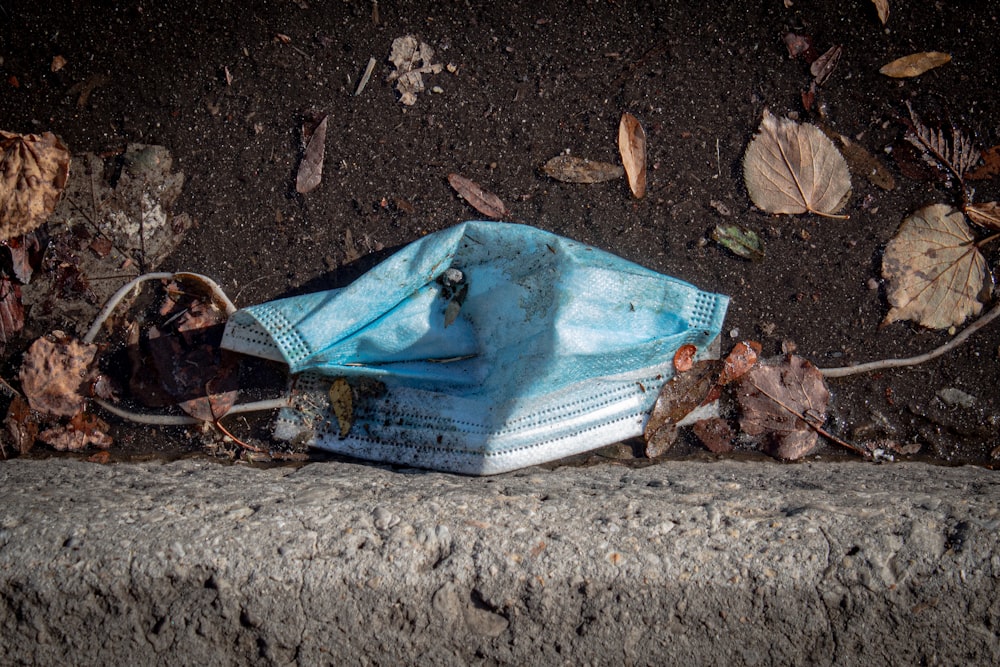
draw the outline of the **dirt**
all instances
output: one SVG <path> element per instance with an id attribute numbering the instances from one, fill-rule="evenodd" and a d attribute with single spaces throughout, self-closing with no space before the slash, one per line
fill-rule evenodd
<path id="1" fill-rule="evenodd" d="M 770 356 L 791 345 L 820 367 L 916 355 L 948 341 L 949 335 L 902 322 L 880 327 L 888 308 L 879 266 L 885 245 L 907 214 L 928 203 L 958 201 L 954 187 L 906 178 L 886 151 L 903 133 L 906 107 L 943 113 L 987 148 L 1000 142 L 997 4 L 895 3 L 886 28 L 879 23 L 872 3 L 859 0 L 676 3 L 598 2 L 376 3 L 361 1 L 43 3 L 18 1 L 0 3 L 0 130 L 57 133 L 74 153 L 121 154 L 130 142 L 166 146 L 187 182 L 175 209 L 193 217 L 194 226 L 160 269 L 194 271 L 213 277 L 240 306 L 344 284 L 408 241 L 478 215 L 449 188 L 446 175 L 456 171 L 502 197 L 516 220 L 582 241 L 732 298 L 724 333 L 724 349 L 743 338 L 757 339 Z M 993 324 L 947 355 L 914 368 L 887 370 L 828 382 L 834 396 L 827 428 L 841 437 L 919 445 L 915 458 L 995 466 L 1000 427 L 1000 325 Z M 842 44 L 841 62 L 817 95 L 828 127 L 852 138 L 886 163 L 897 183 L 889 192 L 856 175 L 845 221 L 807 216 L 772 216 L 753 208 L 743 184 L 741 158 L 765 110 L 817 121 L 801 99 L 811 80 L 807 63 L 790 57 L 782 36 L 789 32 L 810 35 L 818 52 Z M 640 118 L 649 137 L 649 192 L 643 200 L 632 199 L 624 179 L 593 185 L 560 184 L 540 173 L 539 165 L 562 152 L 615 163 L 618 119 L 625 110 Z M 403 106 L 388 77 L 391 41 L 411 33 L 432 46 L 445 71 L 430 75 L 414 106 Z M 323 182 L 307 196 L 295 192 L 303 118 L 317 111 L 329 115 Z M 119 426 L 115 451 L 156 451 L 180 456 L 196 441 L 184 430 Z M 767 256 L 757 263 L 737 258 L 708 238 L 716 223 L 737 221 L 763 237 Z M 896 57 L 931 49 L 951 54 L 952 62 L 913 79 L 888 79 L 877 70 Z M 4 373 L 9 380 L 28 341 L 7 345 Z M 976 182 L 977 201 L 1000 199 L 1000 180 Z M 937 394 L 955 388 L 975 397 L 970 407 L 946 404 Z M 370 57 L 378 62 L 362 94 L 354 94 Z M 675 448 L 672 457 L 698 455 L 689 441 Z M 984 249 L 991 267 L 999 261 L 996 243 Z M 820 457 L 850 456 L 829 443 Z M 82 106 L 79 85 L 96 84 Z M 51 72 L 57 54 L 68 64 Z"/>

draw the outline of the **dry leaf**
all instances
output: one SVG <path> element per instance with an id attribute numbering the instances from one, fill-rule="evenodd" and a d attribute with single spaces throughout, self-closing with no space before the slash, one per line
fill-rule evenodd
<path id="1" fill-rule="evenodd" d="M 636 198 L 642 198 L 646 192 L 646 137 L 644 129 L 638 119 L 628 112 L 622 114 L 619 126 L 618 142 L 619 150 L 631 191 Z"/>
<path id="2" fill-rule="evenodd" d="M 844 206 L 851 190 L 850 175 L 846 162 L 829 138 L 818 127 L 808 124 L 799 124 L 787 119 L 778 119 L 766 109 L 758 133 L 750 143 L 743 160 L 744 176 L 748 192 L 755 205 L 767 212 L 794 214 L 809 212 L 832 217 Z"/>
<path id="3" fill-rule="evenodd" d="M 487 217 L 499 220 L 507 217 L 511 214 L 503 202 L 495 195 L 482 189 L 478 184 L 458 174 L 453 173 L 448 175 L 448 181 L 452 188 L 474 208 Z"/>
<path id="4" fill-rule="evenodd" d="M 0 131 L 0 241 L 30 232 L 45 222 L 54 209 L 67 182 L 71 154 L 55 135 L 50 132 L 39 135 L 21 135 Z"/>
<path id="5" fill-rule="evenodd" d="M 328 393 L 331 406 L 338 422 L 340 437 L 346 437 L 352 427 L 354 413 L 352 388 L 345 378 L 339 377 L 334 380 L 329 389 Z"/>
<path id="6" fill-rule="evenodd" d="M 815 53 L 810 58 L 810 52 L 812 52 L 812 37 L 805 35 L 799 35 L 790 32 L 785 34 L 783 38 L 789 53 L 789 58 L 794 58 L 802 56 L 809 62 L 815 61 Z"/>
<path id="7" fill-rule="evenodd" d="M 1000 174 L 1000 145 L 996 145 L 981 151 L 981 157 L 984 162 L 980 166 L 966 174 L 966 178 L 970 180 L 983 180 L 992 178 Z"/>
<path id="8" fill-rule="evenodd" d="M 771 455 L 786 460 L 798 459 L 811 453 L 818 446 L 818 437 L 815 427 L 822 427 L 830 396 L 821 372 L 805 359 L 790 354 L 777 363 L 757 365 L 741 378 L 737 386 L 737 401 L 741 410 L 740 427 L 747 435 L 764 437 L 764 450 Z"/>
<path id="9" fill-rule="evenodd" d="M 842 54 L 842 46 L 837 45 L 832 47 L 813 62 L 810 68 L 810 72 L 813 76 L 816 85 L 821 86 L 827 81 L 835 69 Z"/>
<path id="10" fill-rule="evenodd" d="M 884 26 L 886 24 L 889 16 L 889 5 L 888 0 L 872 0 L 872 1 L 876 8 L 879 19 Z"/>
<path id="11" fill-rule="evenodd" d="M 26 285 L 30 283 L 35 269 L 35 264 L 41 265 L 42 249 L 35 231 L 24 235 L 11 238 L 2 243 L 8 247 L 10 251 L 13 271 L 17 279 L 22 283 Z"/>
<path id="12" fill-rule="evenodd" d="M 740 378 L 752 368 L 757 362 L 762 350 L 761 344 L 756 341 L 740 341 L 733 348 L 724 360 L 723 367 L 717 382 L 718 386 L 724 386 Z"/>
<path id="13" fill-rule="evenodd" d="M 694 357 L 697 352 L 697 346 L 690 344 L 686 344 L 679 347 L 673 358 L 673 362 L 674 368 L 677 373 L 683 373 L 691 370 L 694 364 Z"/>
<path id="14" fill-rule="evenodd" d="M 546 162 L 542 167 L 542 171 L 550 177 L 563 182 L 580 183 L 594 183 L 603 182 L 620 178 L 624 173 L 622 167 L 608 163 L 590 160 L 568 155 L 559 155 Z"/>
<path id="15" fill-rule="evenodd" d="M 917 211 L 904 220 L 894 238 L 888 243 L 883 257 L 882 274 L 888 281 L 888 301 L 892 307 L 883 324 L 909 319 L 931 329 L 944 329 L 962 324 L 970 315 L 977 315 L 984 305 L 977 300 L 982 290 L 987 267 L 985 259 L 976 246 L 962 213 L 944 204 L 933 204 Z"/>
<path id="16" fill-rule="evenodd" d="M 325 152 L 325 139 L 327 127 L 328 116 L 324 115 L 311 131 L 307 131 L 307 125 L 303 124 L 303 138 L 306 143 L 305 153 L 299 167 L 296 180 L 296 191 L 302 194 L 310 192 L 320 184 L 322 177 L 323 163 Z"/>
<path id="17" fill-rule="evenodd" d="M 717 417 L 697 421 L 692 426 L 692 430 L 706 448 L 713 453 L 722 454 L 732 452 L 734 448 L 732 444 L 735 437 L 729 424 L 725 419 Z"/>
<path id="18" fill-rule="evenodd" d="M 925 162 L 932 167 L 941 171 L 947 170 L 960 181 L 964 181 L 965 174 L 980 161 L 981 154 L 970 139 L 956 127 L 952 125 L 947 131 L 939 127 L 935 128 L 924 124 L 914 112 L 912 106 L 908 103 L 911 121 L 908 125 L 907 141 L 919 150 Z"/>
<path id="19" fill-rule="evenodd" d="M 94 445 L 101 449 L 108 449 L 113 443 L 112 438 L 107 434 L 108 424 L 96 416 L 80 412 L 73 417 L 67 424 L 57 426 L 46 430 L 39 434 L 38 438 L 59 451 L 80 451 L 90 445 Z"/>
<path id="20" fill-rule="evenodd" d="M 76 103 L 78 107 L 82 108 L 86 106 L 93 91 L 108 84 L 111 80 L 109 75 L 102 73 L 97 73 L 92 75 L 86 80 L 73 85 L 67 91 L 67 96 L 78 95 Z"/>
<path id="21" fill-rule="evenodd" d="M 5 425 L 12 441 L 20 454 L 27 454 L 35 443 L 39 430 L 38 418 L 37 413 L 32 412 L 27 402 L 20 396 L 15 396 L 10 404 L 5 421 Z"/>
<path id="22" fill-rule="evenodd" d="M 428 44 L 420 41 L 412 34 L 393 40 L 389 59 L 397 69 L 387 76 L 388 81 L 396 81 L 396 87 L 401 96 L 400 101 L 406 105 L 412 105 L 416 103 L 418 93 L 422 92 L 425 88 L 422 75 L 440 73 L 444 65 L 431 63 L 435 52 Z"/>
<path id="23" fill-rule="evenodd" d="M 965 213 L 971 221 L 979 226 L 995 230 L 1000 230 L 1000 202 L 994 201 L 983 204 L 970 204 L 965 207 Z"/>
<path id="24" fill-rule="evenodd" d="M 674 443 L 677 437 L 677 425 L 685 416 L 704 402 L 705 398 L 715 385 L 715 377 L 718 370 L 719 362 L 714 360 L 706 360 L 695 363 L 689 371 L 676 375 L 662 387 L 652 410 L 644 431 L 647 458 L 656 458 L 666 452 Z"/>
<path id="25" fill-rule="evenodd" d="M 864 177 L 876 186 L 886 190 L 892 190 L 895 186 L 894 178 L 891 172 L 880 160 L 859 144 L 853 142 L 843 135 L 837 135 L 841 143 L 841 152 L 849 166 L 850 170 L 854 175 Z"/>
<path id="26" fill-rule="evenodd" d="M 50 67 L 51 72 L 57 72 L 63 68 L 68 62 L 66 58 L 61 55 L 56 55 L 52 59 Z"/>
<path id="27" fill-rule="evenodd" d="M 82 412 L 92 375 L 91 367 L 98 349 L 96 345 L 84 343 L 59 331 L 54 331 L 51 335 L 52 339 L 44 337 L 36 340 L 25 354 L 20 372 L 22 389 L 32 409 L 45 414 L 61 416 L 72 416 Z"/>
<path id="28" fill-rule="evenodd" d="M 909 55 L 893 61 L 885 65 L 879 70 L 881 74 L 894 78 L 908 78 L 918 76 L 932 69 L 948 63 L 951 59 L 950 54 L 939 52 L 923 52 Z"/>
<path id="29" fill-rule="evenodd" d="M 238 397 L 239 386 L 238 379 L 238 360 L 236 356 L 223 351 L 221 360 L 213 368 L 214 375 L 206 381 L 201 390 L 202 395 L 178 402 L 178 406 L 186 413 L 193 418 L 212 423 L 217 422 L 231 410 Z"/>
<path id="30" fill-rule="evenodd" d="M 158 375 L 161 386 L 187 414 L 202 421 L 215 422 L 227 413 L 235 402 L 238 392 L 238 356 L 219 347 L 227 314 L 207 298 L 196 294 L 201 283 L 186 280 L 184 285 L 174 283 L 168 286 L 167 297 L 161 309 L 161 315 L 168 319 L 166 324 L 150 327 L 148 340 L 152 365 Z"/>
<path id="31" fill-rule="evenodd" d="M 718 243 L 738 256 L 754 261 L 758 261 L 764 258 L 765 254 L 763 243 L 756 233 L 738 224 L 719 224 L 711 231 L 711 238 Z"/>
<path id="32" fill-rule="evenodd" d="M 14 283 L 5 275 L 0 272 L 0 344 L 5 344 L 13 339 L 22 329 L 24 325 L 24 310 L 21 298 L 20 286 Z"/>

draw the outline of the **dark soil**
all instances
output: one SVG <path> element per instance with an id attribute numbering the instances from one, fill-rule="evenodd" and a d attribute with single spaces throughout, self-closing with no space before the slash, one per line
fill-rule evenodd
<path id="1" fill-rule="evenodd" d="M 885 29 L 867 0 L 732 2 L 384 2 L 360 0 L 93 2 L 50 2 L 0 1 L 0 130 L 57 133 L 74 152 L 120 153 L 129 142 L 166 145 L 188 179 L 176 210 L 193 215 L 197 225 L 161 268 L 196 271 L 214 277 L 240 306 L 346 283 L 394 248 L 478 214 L 449 189 L 446 174 L 458 171 L 499 195 L 513 211 L 513 218 L 596 246 L 708 290 L 731 295 L 723 348 L 742 338 L 758 339 L 769 356 L 789 342 L 819 367 L 920 354 L 948 341 L 949 335 L 902 322 L 880 328 L 888 307 L 880 273 L 881 253 L 903 218 L 927 202 L 958 202 L 958 192 L 940 181 L 922 182 L 904 177 L 884 149 L 900 140 L 907 104 L 949 118 L 987 147 L 1000 143 L 998 3 L 890 2 L 893 11 Z M 1000 325 L 991 325 L 954 352 L 924 365 L 829 381 L 834 397 L 828 428 L 843 438 L 920 444 L 919 455 L 941 462 L 995 464 L 1000 428 Z M 815 121 L 800 99 L 812 79 L 805 63 L 790 58 L 782 37 L 790 31 L 811 36 L 818 52 L 843 44 L 841 63 L 817 95 L 829 125 L 882 158 L 895 175 L 896 188 L 888 192 L 855 175 L 847 220 L 767 215 L 753 207 L 743 184 L 741 158 L 765 110 Z M 628 110 L 645 124 L 649 141 L 650 191 L 643 201 L 632 199 L 624 180 L 595 185 L 560 184 L 540 174 L 539 165 L 562 151 L 614 163 L 618 120 Z M 434 75 L 414 106 L 404 107 L 387 79 L 391 40 L 411 32 L 435 47 L 437 59 L 458 69 Z M 325 171 L 320 187 L 304 197 L 295 192 L 303 116 L 312 110 L 329 114 Z M 767 258 L 755 263 L 737 258 L 708 239 L 713 226 L 728 219 L 738 221 L 764 237 Z M 953 62 L 913 79 L 891 80 L 877 70 L 898 56 L 933 50 L 949 52 Z M 182 430 L 118 429 L 122 451 L 155 441 L 166 452 L 188 452 L 192 438 Z M 108 77 L 81 107 L 71 87 L 102 73 Z M 972 407 L 948 406 L 936 394 L 953 387 L 976 397 Z M 977 201 L 1000 199 L 1000 182 L 977 181 Z M 370 56 L 379 63 L 362 95 L 353 94 Z M 16 369 L 17 345 L 8 346 L 7 374 Z M 69 63 L 56 73 L 49 70 L 56 54 Z M 991 267 L 1000 261 L 994 244 L 985 250 Z M 822 456 L 843 456 L 837 445 L 827 445 Z M 685 443 L 673 455 L 689 455 L 697 448 Z M 724 203 L 732 217 L 724 218 L 712 202 Z"/>

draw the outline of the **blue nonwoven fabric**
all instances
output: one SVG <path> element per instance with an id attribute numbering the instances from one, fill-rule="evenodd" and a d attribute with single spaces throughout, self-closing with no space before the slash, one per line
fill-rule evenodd
<path id="1" fill-rule="evenodd" d="M 280 437 L 297 437 L 317 447 L 368 459 L 474 474 L 492 474 L 585 451 L 640 434 L 659 387 L 673 374 L 672 357 L 679 346 L 691 342 L 703 353 L 720 331 L 729 300 L 597 249 L 529 226 L 474 220 L 427 236 L 402 249 L 345 288 L 283 299 L 240 310 L 230 318 L 223 341 L 224 348 L 286 362 L 292 374 L 301 374 L 297 409 L 284 411 L 278 420 Z M 354 389 L 350 416 L 338 418 L 325 392 L 332 378 L 346 377 Z"/>

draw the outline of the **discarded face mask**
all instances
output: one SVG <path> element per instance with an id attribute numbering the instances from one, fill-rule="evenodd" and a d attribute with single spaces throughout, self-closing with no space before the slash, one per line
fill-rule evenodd
<path id="1" fill-rule="evenodd" d="M 702 355 L 720 332 L 729 297 L 706 292 L 603 251 L 521 224 L 473 221 L 434 233 L 410 244 L 345 288 L 282 299 L 238 311 L 229 318 L 222 345 L 228 349 L 286 363 L 296 377 L 291 408 L 284 408 L 276 420 L 275 437 L 359 458 L 469 474 L 494 474 L 562 458 L 640 435 L 660 387 L 673 375 L 672 357 L 681 344 L 695 344 Z"/>

